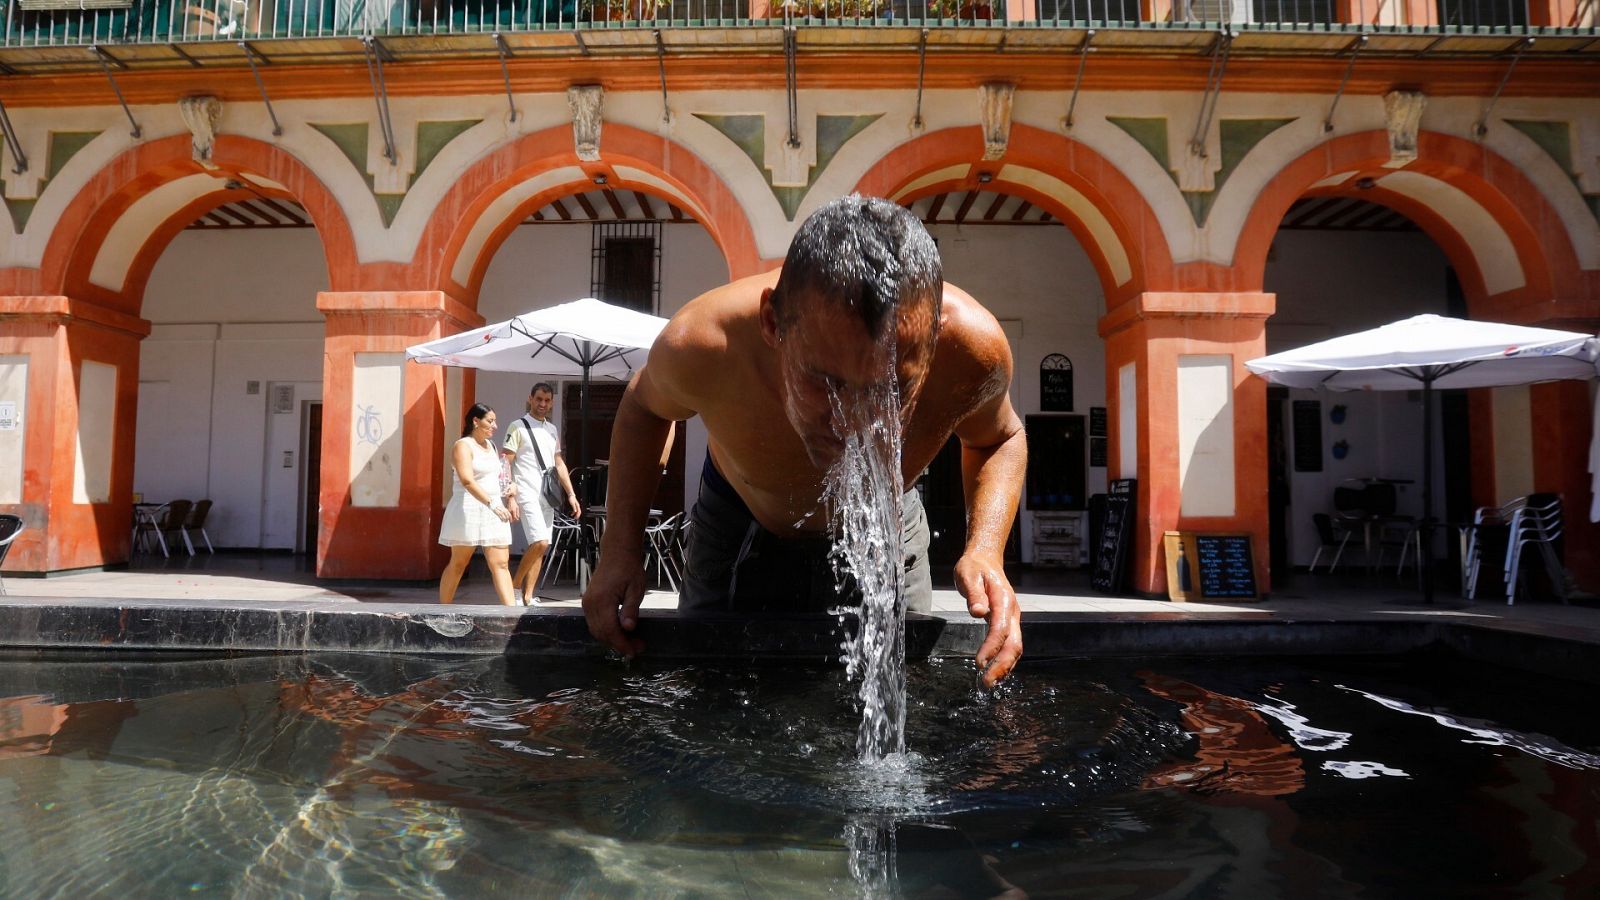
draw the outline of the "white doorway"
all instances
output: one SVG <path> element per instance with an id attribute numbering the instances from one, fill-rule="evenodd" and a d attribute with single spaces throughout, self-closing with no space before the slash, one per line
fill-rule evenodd
<path id="1" fill-rule="evenodd" d="M 306 403 L 320 403 L 322 396 L 322 382 L 297 381 L 293 382 L 268 382 L 262 480 L 261 549 L 299 551 L 304 550 L 302 530 L 302 494 L 304 486 Z"/>

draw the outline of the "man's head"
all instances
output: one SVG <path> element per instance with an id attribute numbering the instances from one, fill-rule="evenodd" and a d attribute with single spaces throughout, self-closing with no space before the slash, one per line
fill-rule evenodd
<path id="1" fill-rule="evenodd" d="M 837 452 L 839 443 L 831 396 L 848 398 L 884 381 L 892 370 L 902 410 L 908 412 L 914 404 L 932 359 L 939 331 L 943 286 L 941 265 L 934 242 L 915 215 L 890 201 L 853 195 L 829 202 L 802 223 L 791 244 L 777 284 L 761 297 L 761 322 L 764 339 L 778 352 L 785 372 L 785 405 L 788 418 L 807 444 L 815 463 L 824 467 Z"/>
<path id="2" fill-rule="evenodd" d="M 554 400 L 554 393 L 553 386 L 546 382 L 540 382 L 533 385 L 527 403 L 528 410 L 536 419 L 543 421 L 548 419 L 552 411 Z"/>

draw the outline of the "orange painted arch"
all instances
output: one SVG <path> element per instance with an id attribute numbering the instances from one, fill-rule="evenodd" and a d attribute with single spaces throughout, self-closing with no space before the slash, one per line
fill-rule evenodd
<path id="1" fill-rule="evenodd" d="M 427 282 L 472 304 L 495 252 L 527 212 L 559 198 L 593 188 L 593 176 L 605 173 L 608 187 L 638 191 L 681 206 L 683 202 L 651 185 L 628 181 L 617 176 L 615 166 L 627 166 L 643 170 L 673 186 L 697 208 L 684 210 L 704 226 L 723 253 L 733 278 L 760 271 L 761 261 L 748 215 L 724 182 L 694 153 L 659 136 L 629 126 L 606 123 L 599 162 L 582 162 L 575 153 L 571 127 L 555 127 L 526 135 L 480 158 L 462 174 L 434 209 L 420 240 L 418 259 L 428 261 Z M 451 275 L 471 231 L 493 202 L 513 187 L 541 173 L 566 166 L 583 168 L 586 179 L 558 186 L 529 198 L 497 225 L 473 263 L 467 285 L 456 284 Z"/>
<path id="2" fill-rule="evenodd" d="M 1336 138 L 1306 152 L 1282 168 L 1263 188 L 1241 231 L 1232 266 L 1240 282 L 1257 291 L 1262 288 L 1268 249 L 1289 206 L 1302 196 L 1361 196 L 1405 214 L 1438 243 L 1457 270 L 1474 315 L 1513 321 L 1526 317 L 1518 312 L 1526 305 L 1553 298 L 1583 298 L 1593 286 L 1580 269 L 1572 243 L 1558 215 L 1536 185 L 1507 160 L 1473 142 L 1430 131 L 1418 135 L 1418 159 L 1400 170 L 1388 169 L 1389 147 L 1386 131 L 1370 131 Z M 1462 191 L 1487 211 L 1508 235 L 1526 279 L 1523 287 L 1491 297 L 1486 294 L 1481 267 L 1464 239 L 1444 217 L 1421 203 L 1377 188 L 1358 192 L 1353 184 L 1360 175 L 1378 177 L 1398 170 L 1425 174 Z M 1357 173 L 1339 187 L 1316 189 L 1313 184 L 1343 172 Z"/>
<path id="3" fill-rule="evenodd" d="M 1176 275 L 1170 249 L 1153 209 L 1138 188 L 1105 157 L 1072 139 L 1030 126 L 1013 124 L 1004 158 L 994 161 L 983 161 L 984 142 L 981 129 L 975 125 L 935 131 L 894 148 L 862 176 L 855 189 L 862 195 L 892 197 L 921 176 L 956 165 L 973 165 L 972 175 L 961 186 L 977 189 L 976 173 L 979 169 L 997 174 L 1007 165 L 1033 169 L 1061 180 L 1086 197 L 1107 219 L 1127 254 L 1132 274 L 1128 282 L 1119 286 L 1110 277 L 1111 266 L 1095 242 L 1088 239 L 1085 225 L 1058 203 L 1031 189 L 995 181 L 983 186 L 991 191 L 999 187 L 1041 206 L 1068 225 L 1083 246 L 1100 275 L 1108 309 L 1148 290 L 1169 289 Z M 912 198 L 931 191 L 919 189 Z M 948 190 L 951 185 L 929 186 Z"/>
<path id="4" fill-rule="evenodd" d="M 191 136 L 178 135 L 138 145 L 119 155 L 98 171 L 70 202 L 52 232 L 41 263 L 41 284 L 66 296 L 92 301 L 137 316 L 151 270 L 168 244 L 181 229 L 208 210 L 230 201 L 255 195 L 247 191 L 231 191 L 223 186 L 230 176 L 254 174 L 286 186 L 286 195 L 301 205 L 315 225 L 324 248 L 330 277 L 357 267 L 353 234 L 344 212 L 322 181 L 300 160 L 278 146 L 237 135 L 218 135 L 212 153 L 214 169 L 206 169 L 192 159 Z M 115 223 L 138 199 L 163 184 L 194 174 L 206 174 L 218 177 L 218 190 L 189 204 L 154 226 L 136 256 L 120 290 L 114 292 L 89 283 L 88 277 L 97 254 Z"/>

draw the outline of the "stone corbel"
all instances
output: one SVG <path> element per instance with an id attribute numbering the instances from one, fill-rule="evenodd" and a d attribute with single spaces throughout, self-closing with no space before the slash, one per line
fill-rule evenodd
<path id="1" fill-rule="evenodd" d="M 1002 159 L 1007 149 L 1011 124 L 1015 84 L 995 82 L 980 85 L 980 119 L 982 124 L 985 146 L 983 160 L 990 161 Z"/>
<path id="2" fill-rule="evenodd" d="M 579 160 L 593 162 L 601 160 L 600 143 L 604 86 L 598 85 L 574 85 L 567 88 L 567 99 L 572 112 L 575 149 Z"/>
<path id="3" fill-rule="evenodd" d="M 49 160 L 50 134 L 48 128 L 19 128 L 17 135 L 26 156 L 32 163 L 26 171 L 19 173 L 15 172 L 16 162 L 8 148 L 0 148 L 0 178 L 4 185 L 3 195 L 6 200 L 38 200 L 42 181 L 46 173 L 45 168 L 36 161 Z"/>
<path id="4" fill-rule="evenodd" d="M 178 103 L 181 116 L 192 136 L 191 146 L 193 159 L 207 169 L 217 168 L 211 161 L 215 138 L 215 126 L 222 110 L 222 102 L 215 96 L 206 95 L 181 98 Z"/>
<path id="5" fill-rule="evenodd" d="M 1421 116 L 1426 105 L 1427 97 L 1421 92 L 1392 91 L 1383 97 L 1390 152 L 1390 158 L 1384 167 L 1391 168 L 1402 168 L 1417 159 L 1417 141 Z"/>

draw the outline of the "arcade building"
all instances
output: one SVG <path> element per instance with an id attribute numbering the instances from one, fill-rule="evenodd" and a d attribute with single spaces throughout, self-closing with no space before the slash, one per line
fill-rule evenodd
<path id="1" fill-rule="evenodd" d="M 0 510 L 28 523 L 6 561 L 7 575 L 60 573 L 128 563 L 135 500 L 212 499 L 209 533 L 217 546 L 305 553 L 323 578 L 436 579 L 449 447 L 474 399 L 516 416 L 534 378 L 406 364 L 406 346 L 587 295 L 667 316 L 705 289 L 779 265 L 796 225 L 824 201 L 852 192 L 887 197 L 914 210 L 938 241 L 948 277 L 992 310 L 1012 341 L 1014 405 L 1029 425 L 1032 462 L 1011 554 L 1019 564 L 1086 564 L 1087 500 L 1118 479 L 1137 480 L 1128 590 L 1164 595 L 1163 533 L 1175 530 L 1249 534 L 1262 589 L 1310 560 L 1320 544 L 1313 522 L 1343 484 L 1395 484 L 1398 512 L 1420 515 L 1422 404 L 1414 392 L 1334 394 L 1272 389 L 1243 366 L 1252 358 L 1421 313 L 1600 332 L 1600 26 L 1588 0 L 1294 0 L 1009 0 L 996 4 L 914 0 L 582 2 L 565 8 L 504 0 L 9 0 L 0 41 L 0 183 Z M 1561 382 L 1450 394 L 1436 408 L 1439 513 L 1448 520 L 1537 491 L 1559 494 L 1567 511 L 1566 564 L 1583 586 L 1600 587 L 1600 541 L 1589 521 L 1593 383 Z M 963 531 L 958 467 L 948 452 L 923 478 L 939 561 L 952 562 Z M 558 392 L 567 461 L 586 467 L 605 457 L 618 385 L 596 386 L 586 456 L 579 459 L 575 383 Z M 684 430 L 656 505 L 670 512 L 692 499 L 706 436 L 694 422 Z"/>

